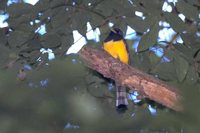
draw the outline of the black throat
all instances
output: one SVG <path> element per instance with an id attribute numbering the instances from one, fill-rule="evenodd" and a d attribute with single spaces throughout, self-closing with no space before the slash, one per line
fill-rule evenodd
<path id="1" fill-rule="evenodd" d="M 113 41 L 118 41 L 123 39 L 123 36 L 117 33 L 114 33 L 112 30 L 109 35 L 104 41 L 104 42 Z"/>

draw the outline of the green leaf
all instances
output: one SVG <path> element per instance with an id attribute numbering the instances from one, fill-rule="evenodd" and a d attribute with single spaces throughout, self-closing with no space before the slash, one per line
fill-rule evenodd
<path id="1" fill-rule="evenodd" d="M 198 36 L 194 36 L 194 34 L 188 33 L 186 34 L 181 34 L 181 38 L 183 39 L 184 43 L 185 44 L 189 47 L 193 48 L 194 49 L 200 49 L 200 44 L 199 46 L 200 42 L 200 38 Z"/>
<path id="2" fill-rule="evenodd" d="M 199 16 L 199 12 L 196 6 L 193 6 L 186 2 L 182 0 L 180 1 L 178 1 L 176 6 L 179 12 L 183 13 L 186 17 L 190 19 L 197 20 L 198 22 L 199 19 L 198 14 Z"/>
<path id="3" fill-rule="evenodd" d="M 32 5 L 24 3 L 16 3 L 18 4 L 13 4 L 9 6 L 8 7 L 7 12 L 9 13 L 9 17 L 12 18 L 16 18 L 17 20 L 18 17 L 22 17 L 20 16 L 26 15 L 31 13 Z"/>
<path id="4" fill-rule="evenodd" d="M 8 12 L 10 17 L 14 17 L 15 18 L 25 15 L 29 14 L 31 12 L 32 6 L 28 4 L 24 3 L 16 3 L 18 4 L 13 4 L 9 6 L 8 7 L 7 12 Z"/>
<path id="5" fill-rule="evenodd" d="M 190 3 L 191 5 L 195 5 L 200 6 L 200 2 L 197 0 L 191 0 L 186 2 Z"/>
<path id="6" fill-rule="evenodd" d="M 193 57 L 196 51 L 196 49 L 195 48 L 187 47 L 185 46 L 187 45 L 179 44 L 175 44 L 177 45 L 173 45 L 176 49 L 177 50 L 183 54 L 186 58 L 188 61 L 193 62 Z"/>
<path id="7" fill-rule="evenodd" d="M 109 0 L 104 0 L 104 1 L 97 5 L 94 9 L 99 12 L 97 13 L 99 14 L 95 13 L 96 15 L 101 17 L 105 19 L 106 16 L 111 16 L 113 11 L 113 6 L 111 6 L 113 3 L 114 2 L 110 0 L 108 1 Z"/>
<path id="8" fill-rule="evenodd" d="M 152 14 L 157 16 L 160 15 L 161 11 L 162 13 L 161 6 L 163 5 L 164 1 L 154 0 L 147 0 L 149 1 L 145 0 L 140 0 L 140 4 L 141 2 L 145 8 L 145 10 L 148 14 Z"/>
<path id="9" fill-rule="evenodd" d="M 186 26 L 182 20 L 178 17 L 178 15 L 172 12 L 173 13 L 164 13 L 164 17 L 165 17 L 167 21 L 174 30 L 179 33 L 184 32 L 182 31 L 186 30 Z"/>
<path id="10" fill-rule="evenodd" d="M 31 41 L 27 42 L 27 44 L 24 49 L 22 48 L 21 47 L 21 52 L 29 52 L 27 53 L 37 50 L 41 50 L 39 49 L 43 47 L 42 46 L 40 40 L 37 38 L 32 39 Z"/>
<path id="11" fill-rule="evenodd" d="M 187 61 L 185 59 L 178 55 L 175 55 L 174 60 L 175 58 L 174 63 L 175 67 L 177 76 L 179 81 L 180 81 L 180 82 L 184 80 L 188 71 L 189 65 Z"/>
<path id="12" fill-rule="evenodd" d="M 176 78 L 176 74 L 174 66 L 175 65 L 171 62 L 167 63 L 163 63 L 159 64 L 154 68 L 156 69 L 153 69 L 152 73 L 157 74 L 160 79 L 165 80 L 175 80 Z"/>
<path id="13" fill-rule="evenodd" d="M 25 54 L 25 56 L 29 59 L 26 61 L 30 64 L 37 64 L 38 63 L 37 60 L 42 54 L 41 53 L 38 49 L 37 51 L 33 51 L 29 54 Z"/>
<path id="14" fill-rule="evenodd" d="M 7 0 L 1 0 L 0 9 L 2 11 L 6 10 L 5 9 L 6 6 L 7 8 Z"/>
<path id="15" fill-rule="evenodd" d="M 73 36 L 71 35 L 65 35 L 61 36 L 61 46 L 55 49 L 54 48 L 54 53 L 57 55 L 65 55 L 65 53 L 73 43 Z"/>
<path id="16" fill-rule="evenodd" d="M 198 73 L 192 66 L 191 67 L 190 66 L 187 74 L 186 79 L 186 80 L 189 84 L 193 84 L 196 83 L 199 78 Z"/>
<path id="17" fill-rule="evenodd" d="M 144 52 L 140 54 L 138 54 L 139 59 L 138 61 L 136 57 L 136 61 L 135 59 L 133 62 L 134 65 L 134 62 L 139 61 L 137 62 L 138 64 L 138 68 L 143 71 L 148 72 L 151 68 L 151 63 L 149 57 L 149 52 Z"/>
<path id="18" fill-rule="evenodd" d="M 52 8 L 58 6 L 65 5 L 66 3 L 66 1 L 60 0 L 52 0 L 50 3 L 50 7 Z"/>
<path id="19" fill-rule="evenodd" d="M 155 53 L 151 52 L 149 52 L 149 59 L 151 63 L 151 67 L 155 67 L 155 65 L 159 63 L 161 61 L 160 57 L 158 57 Z"/>
<path id="20" fill-rule="evenodd" d="M 45 12 L 44 11 L 42 16 L 40 16 L 40 21 L 42 22 L 46 22 L 49 16 L 50 17 L 52 21 L 53 16 L 52 18 L 53 14 L 52 16 L 53 12 L 53 10 L 51 9 L 47 9 Z M 57 12 L 57 14 L 58 14 L 58 13 Z M 54 16 L 55 16 L 55 15 L 54 14 Z"/>
<path id="21" fill-rule="evenodd" d="M 8 29 L 4 28 L 6 29 L 0 29 L 0 45 L 2 46 L 6 44 L 7 42 L 7 38 L 5 34 L 5 31 Z"/>
<path id="22" fill-rule="evenodd" d="M 199 51 L 196 56 L 195 59 L 195 60 L 200 61 L 200 51 Z"/>
<path id="23" fill-rule="evenodd" d="M 127 16 L 125 19 L 126 23 L 136 31 L 142 33 L 146 32 L 148 28 L 152 26 L 153 24 L 154 26 L 156 22 L 160 20 L 160 16 L 159 15 L 151 14 L 147 13 L 149 14 L 145 14 L 145 19 L 142 18 L 135 15 L 133 16 L 134 15 L 130 16 Z M 142 10 L 141 12 L 146 12 Z"/>
<path id="24" fill-rule="evenodd" d="M 31 29 L 32 28 L 33 30 L 33 28 L 30 24 L 31 18 L 29 14 L 25 14 L 27 15 L 23 15 L 16 18 L 9 18 L 8 21 L 10 28 L 11 26 L 13 30 L 14 29 L 24 28 L 25 25 L 25 28 L 28 27 Z"/>
<path id="25" fill-rule="evenodd" d="M 104 19 L 103 18 L 98 16 L 94 14 L 91 14 L 91 18 L 92 16 L 91 21 L 92 22 L 90 22 L 93 28 L 101 25 L 102 23 L 103 21 L 104 23 Z"/>
<path id="26" fill-rule="evenodd" d="M 55 48 L 61 46 L 61 39 L 59 35 L 55 33 L 47 33 L 49 34 L 45 34 L 43 37 L 42 35 L 42 42 L 43 40 L 42 45 L 44 48 Z"/>
<path id="27" fill-rule="evenodd" d="M 100 49 L 102 48 L 102 43 L 100 42 L 98 43 L 93 40 L 87 40 L 87 45 L 93 48 Z"/>
<path id="28" fill-rule="evenodd" d="M 84 2 L 82 3 L 86 6 L 88 6 L 88 2 L 89 4 L 90 2 L 92 7 L 95 3 L 98 3 L 98 1 L 96 0 L 80 0 Z"/>
<path id="29" fill-rule="evenodd" d="M 4 66 L 6 61 L 7 62 L 9 59 L 10 53 L 12 52 L 9 48 L 4 45 L 0 45 L 1 52 L 0 56 L 1 54 L 0 59 L 0 65 L 1 67 L 3 63 Z"/>
<path id="30" fill-rule="evenodd" d="M 86 25 L 88 21 L 90 18 L 90 16 L 84 15 L 82 14 L 86 14 L 89 12 L 85 11 L 83 11 L 81 12 L 75 13 L 73 16 L 71 25 L 71 29 L 76 30 L 78 30 L 80 34 L 83 34 L 81 35 L 85 36 L 87 28 Z"/>
<path id="31" fill-rule="evenodd" d="M 144 32 L 148 29 L 149 25 L 148 26 L 146 22 L 145 24 L 145 21 L 141 18 L 136 16 L 134 17 L 129 17 L 125 19 L 126 23 L 132 28 L 136 31 L 139 32 L 143 33 Z"/>
<path id="32" fill-rule="evenodd" d="M 140 68 L 140 63 L 141 65 L 140 57 L 139 59 L 138 53 L 134 52 L 136 51 L 131 51 L 130 54 L 130 61 L 131 65 L 137 68 Z"/>
<path id="33" fill-rule="evenodd" d="M 73 43 L 73 35 L 63 35 L 65 36 L 61 36 L 61 41 L 63 49 L 64 48 L 70 47 Z"/>
<path id="34" fill-rule="evenodd" d="M 175 55 L 174 51 L 170 50 L 163 49 L 165 50 L 165 55 L 169 60 L 173 60 Z"/>
<path id="35" fill-rule="evenodd" d="M 8 40 L 9 46 L 14 48 L 15 47 L 19 47 L 25 43 L 30 37 L 30 34 L 27 33 L 22 31 L 13 31 L 15 32 L 11 32 L 8 38 Z"/>
<path id="36" fill-rule="evenodd" d="M 101 28 L 100 26 L 101 37 L 100 35 L 100 40 L 105 40 L 108 35 L 110 31 L 110 28 L 107 26 L 102 26 Z"/>
<path id="37" fill-rule="evenodd" d="M 159 27 L 157 23 L 152 27 L 151 27 L 150 31 L 142 36 L 141 40 L 140 40 L 138 48 L 138 51 L 144 51 L 151 47 L 151 46 L 155 45 L 155 42 L 156 44 L 159 28 Z"/>
<path id="38" fill-rule="evenodd" d="M 41 0 L 37 2 L 33 7 L 34 10 L 32 11 L 35 13 L 42 12 L 50 8 L 50 0 Z"/>
<path id="39" fill-rule="evenodd" d="M 52 10 L 54 11 L 49 10 L 48 9 L 46 13 L 45 11 L 45 16 L 47 17 L 52 15 L 53 17 L 51 18 L 51 22 L 52 26 L 54 29 L 61 28 L 65 27 L 69 22 L 72 18 L 69 18 L 73 16 L 71 15 L 69 15 L 67 11 L 66 11 L 64 7 L 61 7 L 57 9 Z M 42 19 L 46 19 L 44 18 L 46 17 L 42 18 Z"/>

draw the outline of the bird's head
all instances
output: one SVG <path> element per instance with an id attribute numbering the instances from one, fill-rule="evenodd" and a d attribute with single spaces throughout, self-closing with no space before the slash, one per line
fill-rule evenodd
<path id="1" fill-rule="evenodd" d="M 118 28 L 115 28 L 111 29 L 111 33 L 112 32 L 115 34 L 119 34 L 117 35 L 123 36 L 123 32 Z"/>

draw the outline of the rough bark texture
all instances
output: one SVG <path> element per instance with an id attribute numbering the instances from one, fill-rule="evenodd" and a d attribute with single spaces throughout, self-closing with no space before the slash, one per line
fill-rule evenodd
<path id="1" fill-rule="evenodd" d="M 112 79 L 119 84 L 126 87 L 139 91 L 142 95 L 167 107 L 177 111 L 182 111 L 183 109 L 180 103 L 181 97 L 181 96 L 177 89 L 173 87 L 166 84 L 160 80 L 141 71 L 128 65 L 124 64 L 118 60 L 109 55 L 108 53 L 101 49 L 102 50 L 92 48 L 87 46 L 84 46 L 79 53 L 80 56 L 86 64 L 86 65 L 92 69 L 97 71 L 106 77 Z"/>

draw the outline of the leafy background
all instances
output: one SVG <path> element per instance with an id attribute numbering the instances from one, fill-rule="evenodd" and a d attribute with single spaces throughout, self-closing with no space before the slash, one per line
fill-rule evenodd
<path id="1" fill-rule="evenodd" d="M 194 133 L 199 131 L 200 118 L 198 105 L 200 84 L 199 85 L 200 62 L 200 15 L 199 11 L 200 7 L 200 2 L 195 0 L 188 1 L 184 0 L 175 1 L 153 0 L 149 1 L 145 0 L 132 1 L 132 0 L 47 0 L 40 0 L 34 5 L 29 4 L 22 0 L 14 1 L 9 6 L 7 0 L 0 0 L 0 15 L 10 15 L 3 22 L 9 25 L 0 28 L 0 64 L 1 68 L 0 73 L 0 118 L 0 128 L 1 132 L 63 132 L 136 132 L 140 133 L 157 132 L 192 132 Z M 125 33 L 128 25 L 135 30 L 136 37 L 127 40 L 130 50 L 132 65 L 145 72 L 155 76 L 162 80 L 177 87 L 183 92 L 185 109 L 185 113 L 178 113 L 172 112 L 167 109 L 157 109 L 156 115 L 152 115 L 148 110 L 146 105 L 139 106 L 131 103 L 127 112 L 122 115 L 117 114 L 114 107 L 115 92 L 107 89 L 109 83 L 96 73 L 84 67 L 79 57 L 75 54 L 65 55 L 67 51 L 74 42 L 73 37 L 73 31 L 76 30 L 84 37 L 86 37 L 88 21 L 94 29 L 99 28 L 101 33 L 100 38 L 100 42 L 90 41 L 88 39 L 88 44 L 97 47 L 101 47 L 102 41 L 108 34 L 110 30 L 108 23 L 111 22 Z M 169 39 L 162 40 L 159 36 L 160 31 L 164 28 L 173 29 L 173 33 Z M 42 47 L 44 50 L 51 49 L 55 55 L 56 59 L 49 61 L 48 56 L 48 52 L 41 52 Z M 39 29 L 43 25 L 46 29 L 45 34 L 40 34 Z M 136 11 L 142 13 L 142 15 L 137 15 Z M 167 26 L 160 22 L 167 22 Z M 155 54 L 161 51 L 161 55 Z M 184 18 L 180 18 L 181 14 Z"/>

